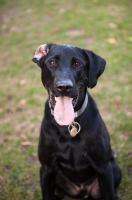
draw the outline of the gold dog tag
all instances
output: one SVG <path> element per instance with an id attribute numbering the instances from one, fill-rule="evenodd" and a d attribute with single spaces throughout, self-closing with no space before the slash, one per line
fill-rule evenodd
<path id="1" fill-rule="evenodd" d="M 73 125 L 72 124 L 72 128 L 70 132 L 71 137 L 75 137 L 77 134 L 77 128 Z"/>
<path id="2" fill-rule="evenodd" d="M 81 128 L 80 124 L 76 122 L 73 122 L 72 124 L 68 126 L 68 129 L 71 137 L 74 137 L 80 132 Z"/>

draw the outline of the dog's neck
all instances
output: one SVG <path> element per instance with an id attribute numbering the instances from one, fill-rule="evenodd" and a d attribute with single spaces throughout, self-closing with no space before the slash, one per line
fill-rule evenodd
<path id="1" fill-rule="evenodd" d="M 75 118 L 76 118 L 82 114 L 86 108 L 86 107 L 88 103 L 88 96 L 87 92 L 86 92 L 84 100 L 82 105 L 80 109 L 74 112 L 74 114 Z M 51 106 L 50 101 L 49 100 L 49 105 L 51 112 L 51 113 L 54 117 L 54 111 Z"/>

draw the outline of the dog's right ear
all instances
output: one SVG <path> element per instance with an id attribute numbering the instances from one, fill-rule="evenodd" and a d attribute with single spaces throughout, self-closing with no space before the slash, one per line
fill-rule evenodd
<path id="1" fill-rule="evenodd" d="M 88 80 L 88 86 L 89 88 L 93 88 L 97 83 L 97 81 L 99 77 L 103 72 L 105 68 L 106 62 L 103 58 L 97 55 L 91 51 L 87 50 L 88 49 L 83 49 L 83 50 L 85 54 L 89 64 L 89 68 L 88 77 L 87 76 Z"/>
<path id="2" fill-rule="evenodd" d="M 46 56 L 52 46 L 56 45 L 54 44 L 50 43 L 52 44 L 43 44 L 39 46 L 36 50 L 34 54 L 34 57 L 32 59 L 33 62 L 37 63 L 38 66 L 41 67 L 41 62 L 40 62 L 42 57 Z"/>

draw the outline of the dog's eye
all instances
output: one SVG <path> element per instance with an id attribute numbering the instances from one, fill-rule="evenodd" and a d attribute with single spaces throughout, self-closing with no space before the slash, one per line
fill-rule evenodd
<path id="1" fill-rule="evenodd" d="M 54 60 L 50 60 L 49 62 L 50 66 L 56 66 L 56 61 Z"/>
<path id="2" fill-rule="evenodd" d="M 74 65 L 76 66 L 74 67 L 80 67 L 81 63 L 78 61 L 76 61 Z"/>

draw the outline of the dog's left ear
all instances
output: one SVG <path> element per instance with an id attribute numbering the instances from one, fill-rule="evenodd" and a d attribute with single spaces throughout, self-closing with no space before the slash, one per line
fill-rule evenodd
<path id="1" fill-rule="evenodd" d="M 32 59 L 33 62 L 37 63 L 38 66 L 41 67 L 41 62 L 40 62 L 42 57 L 47 55 L 47 54 L 52 46 L 56 45 L 51 43 L 49 44 L 43 44 L 39 46 L 36 50 L 34 54 L 34 57 Z"/>
<path id="2" fill-rule="evenodd" d="M 40 66 L 40 60 L 43 56 L 47 54 L 48 50 L 47 52 L 47 44 L 43 44 L 39 46 L 36 50 L 34 54 L 34 57 L 32 59 L 33 62 L 37 63 L 38 66 Z"/>
<path id="3" fill-rule="evenodd" d="M 97 83 L 97 81 L 99 77 L 103 72 L 105 68 L 106 62 L 105 60 L 91 51 L 87 50 L 88 49 L 83 49 L 85 54 L 88 59 L 89 65 L 88 80 L 88 86 L 89 88 L 93 88 Z"/>

